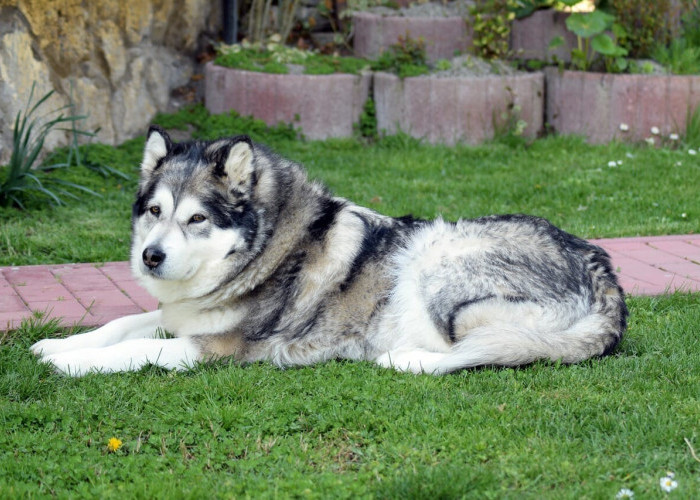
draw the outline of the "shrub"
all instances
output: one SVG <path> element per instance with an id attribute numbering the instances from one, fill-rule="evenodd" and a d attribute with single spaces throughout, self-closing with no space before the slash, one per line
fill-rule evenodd
<path id="1" fill-rule="evenodd" d="M 658 0 L 654 1 L 644 0 L 610 0 L 608 4 L 617 21 L 624 29 L 626 33 L 625 39 L 620 41 L 620 45 L 628 50 L 629 56 L 635 58 L 646 58 L 650 57 L 654 46 L 658 44 L 667 45 L 670 41 L 672 32 L 671 19 L 671 0 Z"/>
<path id="2" fill-rule="evenodd" d="M 95 134 L 77 129 L 76 122 L 86 117 L 73 115 L 64 116 L 61 112 L 74 107 L 72 103 L 40 116 L 35 115 L 45 102 L 54 94 L 53 89 L 33 104 L 35 84 L 33 84 L 27 104 L 24 110 L 17 113 L 13 129 L 13 148 L 9 163 L 0 169 L 0 206 L 14 205 L 23 209 L 25 198 L 32 193 L 48 198 L 51 203 L 62 204 L 61 196 L 76 198 L 67 188 L 74 189 L 95 195 L 97 194 L 81 185 L 44 175 L 49 171 L 71 166 L 74 158 L 80 165 L 80 155 L 77 143 L 77 135 L 93 136 Z M 39 159 L 48 134 L 55 130 L 67 131 L 72 134 L 67 160 L 63 162 L 39 165 Z M 70 129 L 60 128 L 63 124 L 70 124 Z M 48 118 L 56 114 L 55 118 Z"/>
<path id="3" fill-rule="evenodd" d="M 509 40 L 511 28 L 511 22 L 515 16 L 513 10 L 516 6 L 515 0 L 477 0 L 474 6 L 470 8 L 471 20 L 473 31 L 473 43 L 476 55 L 485 59 L 503 59 L 509 55 Z"/>
<path id="4" fill-rule="evenodd" d="M 397 43 L 390 46 L 388 50 L 383 52 L 379 58 L 372 65 L 372 69 L 380 71 L 388 71 L 396 73 L 399 77 L 403 78 L 422 75 L 429 72 L 426 55 L 425 44 L 423 38 L 413 39 L 408 33 L 404 36 L 399 36 Z"/>

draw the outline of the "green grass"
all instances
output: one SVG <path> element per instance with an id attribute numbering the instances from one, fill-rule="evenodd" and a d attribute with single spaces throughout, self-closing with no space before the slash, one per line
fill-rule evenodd
<path id="1" fill-rule="evenodd" d="M 443 215 L 447 220 L 496 213 L 522 212 L 546 217 L 566 230 L 587 238 L 700 232 L 697 190 L 700 183 L 700 157 L 687 155 L 687 150 L 656 149 L 616 143 L 595 147 L 573 137 L 552 137 L 539 140 L 528 146 L 494 143 L 476 147 L 447 147 L 422 144 L 406 136 L 390 137 L 369 145 L 360 140 L 298 141 L 289 127 L 281 126 L 271 131 L 249 118 L 209 115 L 200 107 L 176 115 L 161 117 L 158 121 L 169 127 L 193 127 L 197 137 L 216 137 L 246 132 L 286 156 L 305 164 L 313 177 L 324 180 L 337 194 L 390 215 L 411 213 L 422 218 Z M 97 145 L 82 150 L 89 163 L 104 163 L 130 176 L 130 180 L 102 176 L 87 168 L 74 168 L 54 173 L 69 181 L 78 181 L 103 196 L 98 198 L 85 195 L 60 207 L 29 204 L 31 211 L 0 208 L 0 265 L 107 261 L 128 259 L 130 207 L 137 182 L 143 142 L 142 137 L 115 148 Z M 623 165 L 610 168 L 608 161 L 621 160 Z"/>
<path id="2" fill-rule="evenodd" d="M 219 363 L 179 374 L 148 368 L 137 373 L 66 378 L 37 363 L 28 348 L 35 340 L 59 334 L 55 325 L 35 321 L 0 338 L 0 492 L 2 497 L 267 498 L 613 498 L 621 488 L 631 488 L 638 498 L 664 498 L 658 479 L 673 470 L 680 486 L 668 497 L 692 499 L 700 488 L 700 464 L 693 459 L 684 438 L 700 453 L 700 337 L 700 294 L 677 294 L 658 298 L 631 298 L 630 330 L 614 356 L 573 366 L 539 363 L 520 369 L 477 369 L 442 377 L 403 375 L 365 363 L 331 362 L 307 368 L 280 370 L 264 363 L 241 367 Z M 498 212 L 525 212 L 545 216 L 568 230 L 587 237 L 699 232 L 697 188 L 700 183 L 700 161 L 683 151 L 659 150 L 616 144 L 592 147 L 575 138 L 546 138 L 528 146 L 503 144 L 452 148 L 423 145 L 402 135 L 369 145 L 357 140 L 307 142 L 295 140 L 288 126 L 269 130 L 246 118 L 210 117 L 199 108 L 157 120 L 168 127 L 192 127 L 199 138 L 247 132 L 308 167 L 313 177 L 325 180 L 335 192 L 388 214 L 454 218 Z M 143 138 L 115 148 L 97 145 L 84 149 L 90 162 L 107 164 L 131 176 L 129 180 L 101 176 L 88 169 L 62 170 L 56 174 L 77 179 L 102 194 L 54 208 L 31 202 L 32 210 L 0 209 L 0 265 L 112 260 L 128 258 L 129 218 Z M 125 443 L 115 454 L 106 451 L 111 436 Z M 622 166 L 607 167 L 611 160 L 623 160 Z"/>
<path id="3" fill-rule="evenodd" d="M 0 345 L 0 490 L 6 498 L 24 496 L 166 498 L 196 497 L 217 498 L 330 498 L 611 498 L 623 487 L 631 488 L 638 498 L 663 498 L 658 481 L 670 469 L 680 485 L 670 496 L 691 499 L 700 489 L 700 464 L 692 459 L 685 437 L 700 451 L 700 407 L 697 400 L 700 384 L 699 295 L 680 295 L 631 299 L 631 325 L 627 336 L 614 356 L 573 366 L 540 363 L 521 369 L 477 369 L 442 377 L 404 375 L 365 363 L 331 362 L 307 368 L 280 370 L 263 363 L 243 367 L 221 364 L 200 367 L 188 373 L 170 373 L 151 368 L 133 374 L 93 375 L 77 380 L 53 375 L 48 367 L 38 365 L 27 349 L 32 342 L 53 333 L 54 327 L 28 326 L 10 334 Z M 117 453 L 108 453 L 106 443 L 113 436 L 125 442 Z"/>

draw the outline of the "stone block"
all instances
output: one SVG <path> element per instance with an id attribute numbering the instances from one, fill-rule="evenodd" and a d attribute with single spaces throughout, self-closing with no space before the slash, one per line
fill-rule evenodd
<path id="1" fill-rule="evenodd" d="M 569 14 L 551 9 L 537 10 L 526 18 L 514 20 L 512 24 L 510 39 L 511 50 L 516 54 L 518 58 L 551 61 L 555 57 L 559 60 L 567 62 L 571 60 L 571 49 L 577 47 L 577 37 L 567 29 L 565 22 Z M 554 49 L 550 49 L 549 44 L 556 36 L 562 37 L 565 43 Z"/>
<path id="2" fill-rule="evenodd" d="M 409 36 L 414 39 L 423 38 L 425 42 L 427 59 L 431 62 L 441 59 L 451 59 L 456 52 L 463 53 L 471 46 L 472 34 L 463 17 L 422 17 L 384 16 L 367 12 L 358 12 L 353 16 L 354 36 L 353 46 L 356 56 L 375 59 L 392 45 L 397 43 L 400 37 Z"/>
<path id="3" fill-rule="evenodd" d="M 308 139 L 324 139 L 332 137 L 350 137 L 353 133 L 353 125 L 358 121 L 368 95 L 371 78 L 370 72 L 359 75 L 344 74 L 314 75 L 271 74 L 224 68 L 208 62 L 205 69 L 205 101 L 207 109 L 214 114 L 223 113 L 233 110 L 244 116 L 252 116 L 262 120 L 269 125 L 284 123 L 295 125 Z"/>
<path id="4" fill-rule="evenodd" d="M 574 71 L 560 71 L 549 67 L 545 72 L 547 81 L 546 111 L 547 121 L 557 133 L 583 135 L 590 143 L 605 143 L 615 139 L 634 141 L 640 141 L 653 136 L 651 129 L 657 127 L 661 136 L 667 136 L 671 133 L 684 133 L 688 114 L 700 103 L 699 76 L 671 75 L 610 74 Z M 620 129 L 623 123 L 628 130 Z"/>
<path id="5" fill-rule="evenodd" d="M 374 95 L 376 107 L 378 129 L 390 135 L 400 130 L 414 137 L 424 139 L 431 143 L 441 143 L 452 145 L 458 142 L 477 144 L 494 137 L 496 126 L 502 125 L 508 114 L 513 113 L 528 124 L 524 132 L 527 137 L 535 138 L 541 131 L 544 111 L 544 75 L 540 73 L 503 76 L 437 78 L 430 76 L 413 77 L 402 79 L 392 74 L 380 72 L 374 75 Z"/>

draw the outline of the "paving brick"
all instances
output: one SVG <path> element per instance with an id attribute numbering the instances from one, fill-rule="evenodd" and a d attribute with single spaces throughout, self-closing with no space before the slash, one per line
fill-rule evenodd
<path id="1" fill-rule="evenodd" d="M 94 266 L 89 265 L 82 265 L 71 268 L 64 267 L 60 268 L 52 269 L 53 274 L 59 278 L 65 287 L 74 293 L 87 290 L 102 290 L 106 291 L 113 288 L 113 284 L 110 279 Z"/>
<path id="2" fill-rule="evenodd" d="M 3 273 L 7 281 L 16 287 L 31 285 L 32 286 L 38 286 L 52 284 L 56 283 L 56 279 L 50 271 L 49 266 L 29 266 L 25 267 L 9 268 Z"/>
<path id="3" fill-rule="evenodd" d="M 0 312 L 0 331 L 12 330 L 20 327 L 22 320 L 30 318 L 32 314 L 29 310 L 21 312 Z"/>
<path id="4" fill-rule="evenodd" d="M 72 300 L 70 301 L 43 301 L 30 304 L 31 311 L 46 313 L 51 318 L 58 317 L 75 318 L 79 319 L 89 314 L 79 302 Z"/>
<path id="5" fill-rule="evenodd" d="M 651 241 L 647 243 L 650 246 L 671 255 L 697 263 L 700 270 L 700 246 L 695 246 L 689 242 L 683 241 L 681 242 L 669 240 L 661 240 L 657 241 Z"/>
<path id="6" fill-rule="evenodd" d="M 72 298 L 71 292 L 59 283 L 58 283 L 33 286 L 26 286 L 18 287 L 18 291 L 21 297 L 27 302 L 60 300 L 64 300 Z"/>
<path id="7" fill-rule="evenodd" d="M 610 252 L 613 268 L 621 275 L 638 280 L 642 280 L 652 285 L 658 286 L 662 286 L 673 278 L 673 274 L 658 269 L 648 264 L 615 252 Z"/>
<path id="8" fill-rule="evenodd" d="M 0 313 L 8 313 L 29 312 L 29 310 L 25 303 L 19 296 L 15 295 L 0 295 Z"/>

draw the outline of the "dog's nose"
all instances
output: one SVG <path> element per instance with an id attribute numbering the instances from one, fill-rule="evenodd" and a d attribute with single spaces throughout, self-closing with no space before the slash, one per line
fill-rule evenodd
<path id="1" fill-rule="evenodd" d="M 143 252 L 142 256 L 144 264 L 150 269 L 154 269 L 160 265 L 165 259 L 166 255 L 160 248 L 153 246 L 146 248 Z"/>

